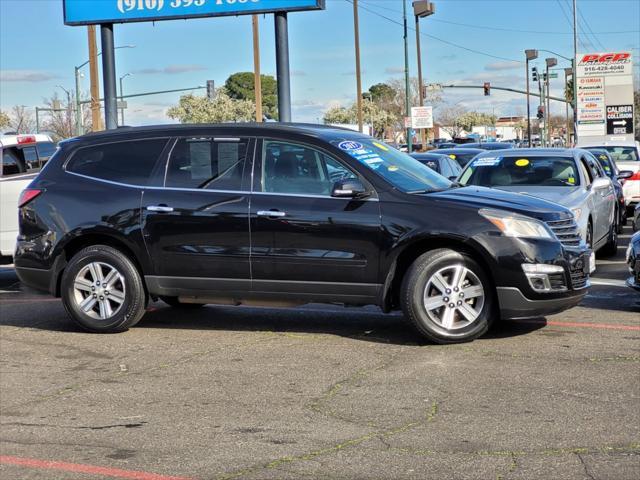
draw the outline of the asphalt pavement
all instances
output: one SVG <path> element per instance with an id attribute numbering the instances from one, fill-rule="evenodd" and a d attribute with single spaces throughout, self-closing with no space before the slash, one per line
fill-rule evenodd
<path id="1" fill-rule="evenodd" d="M 484 337 L 469 344 L 438 346 L 425 343 L 404 323 L 400 314 L 384 315 L 374 308 L 345 308 L 315 305 L 292 309 L 209 306 L 194 310 L 179 310 L 156 302 L 138 326 L 123 334 L 99 335 L 80 332 L 66 315 L 60 300 L 22 290 L 11 267 L 0 267 L 0 478 L 7 480 L 133 478 L 141 480 L 196 479 L 588 479 L 637 480 L 640 476 L 640 295 L 623 286 L 627 273 L 623 256 L 631 232 L 627 226 L 617 257 L 599 261 L 590 293 L 580 306 L 547 319 L 502 323 Z"/>

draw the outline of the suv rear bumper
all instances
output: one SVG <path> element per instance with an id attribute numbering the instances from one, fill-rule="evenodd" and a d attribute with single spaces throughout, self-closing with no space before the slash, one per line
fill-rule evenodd
<path id="1" fill-rule="evenodd" d="M 580 303 L 587 293 L 587 288 L 576 291 L 569 291 L 566 295 L 559 298 L 533 300 L 526 297 L 518 288 L 512 287 L 497 287 L 497 292 L 501 316 L 504 319 L 514 319 L 538 317 L 554 314 L 568 309 Z"/>
<path id="2" fill-rule="evenodd" d="M 50 294 L 55 295 L 56 287 L 54 280 L 55 277 L 53 273 L 53 269 L 49 270 L 23 267 L 19 267 L 15 267 L 16 274 L 21 282 L 23 284 L 30 288 L 41 291 L 49 292 Z"/>

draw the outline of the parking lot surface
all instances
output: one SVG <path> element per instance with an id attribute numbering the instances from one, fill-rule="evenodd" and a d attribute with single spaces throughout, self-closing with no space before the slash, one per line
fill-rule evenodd
<path id="1" fill-rule="evenodd" d="M 487 336 L 468 344 L 445 346 L 426 344 L 397 315 L 383 315 L 376 309 L 315 306 L 287 310 L 216 306 L 181 311 L 156 302 L 139 325 L 124 334 L 98 335 L 80 332 L 68 318 L 60 301 L 22 290 L 10 266 L 0 269 L 1 442 L 0 477 L 4 479 L 60 478 L 213 479 L 387 478 L 524 479 L 640 479 L 640 296 L 622 285 L 627 274 L 623 256 L 630 233 L 628 226 L 615 259 L 599 260 L 593 288 L 580 307 L 543 319 L 498 324 Z"/>

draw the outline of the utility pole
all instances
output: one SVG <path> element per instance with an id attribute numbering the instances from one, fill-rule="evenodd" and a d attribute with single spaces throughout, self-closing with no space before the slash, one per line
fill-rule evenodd
<path id="1" fill-rule="evenodd" d="M 528 144 L 530 148 L 532 147 L 531 132 L 531 127 L 530 100 L 530 93 L 529 70 L 529 62 L 538 58 L 538 50 L 529 49 L 525 50 L 526 62 L 526 90 L 527 112 L 527 128 Z"/>
<path id="2" fill-rule="evenodd" d="M 577 116 L 577 45 L 577 0 L 573 0 L 573 47 L 574 53 L 572 61 L 573 75 L 573 102 L 572 102 L 574 114 L 574 144 L 578 145 L 577 144 L 578 139 Z"/>
<path id="3" fill-rule="evenodd" d="M 557 59 L 553 57 L 545 59 L 546 69 L 546 91 L 547 95 L 546 102 L 546 108 L 545 106 L 547 117 L 547 138 L 548 142 L 547 146 L 551 146 L 551 131 L 550 116 L 551 118 L 550 109 L 550 81 L 549 68 L 557 65 Z"/>
<path id="4" fill-rule="evenodd" d="M 360 59 L 359 30 L 358 4 L 358 0 L 353 0 L 354 30 L 355 51 L 356 69 L 356 77 L 357 97 L 356 101 L 357 109 L 357 118 L 359 130 L 362 134 L 363 130 L 362 90 Z"/>
<path id="5" fill-rule="evenodd" d="M 565 103 L 566 115 L 566 147 L 569 147 L 571 138 L 570 132 L 569 111 L 569 103 L 568 78 L 573 72 L 573 67 L 569 68 L 564 68 L 565 78 L 565 99 L 568 101 Z"/>
<path id="6" fill-rule="evenodd" d="M 132 74 L 130 73 L 126 73 L 126 74 L 120 77 L 119 78 L 120 93 L 121 109 L 121 126 L 125 126 L 124 112 L 125 108 L 124 107 L 124 100 L 123 83 L 123 79 Z"/>
<path id="7" fill-rule="evenodd" d="M 410 85 L 409 70 L 408 47 L 407 7 L 406 0 L 402 0 L 403 6 L 404 47 L 405 71 L 405 104 L 406 118 L 411 118 L 410 109 Z M 408 153 L 412 152 L 411 124 L 406 129 L 406 140 Z"/>
<path id="8" fill-rule="evenodd" d="M 417 54 L 418 81 L 419 85 L 419 105 L 424 107 L 424 95 L 423 88 L 424 88 L 422 72 L 421 43 L 419 24 L 419 19 L 425 17 L 429 16 L 435 13 L 435 5 L 431 2 L 424 0 L 417 0 L 413 2 L 413 7 L 415 19 L 416 42 Z M 426 133 L 425 129 L 420 129 L 422 148 L 424 150 L 426 146 Z"/>
<path id="9" fill-rule="evenodd" d="M 97 55 L 96 32 L 95 24 L 87 26 L 89 54 L 90 74 L 90 91 L 91 101 L 92 123 L 92 131 L 99 131 L 103 129 L 100 111 L 100 98 L 98 74 Z"/>
<path id="10" fill-rule="evenodd" d="M 257 14 L 253 14 L 252 17 L 253 43 L 254 57 L 254 92 L 256 107 L 256 121 L 260 123 L 263 119 L 262 101 L 261 82 L 260 55 L 259 36 L 259 18 Z"/>

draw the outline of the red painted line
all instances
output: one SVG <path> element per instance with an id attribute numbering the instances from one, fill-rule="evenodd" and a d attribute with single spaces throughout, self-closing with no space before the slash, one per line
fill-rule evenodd
<path id="1" fill-rule="evenodd" d="M 168 476 L 138 471 L 125 470 L 114 468 L 63 462 L 57 461 L 44 460 L 2 455 L 0 458 L 0 464 L 4 464 L 34 468 L 53 470 L 58 470 L 67 472 L 80 473 L 135 480 L 192 480 L 185 477 Z"/>
<path id="2" fill-rule="evenodd" d="M 640 326 L 622 325 L 595 323 L 570 322 L 550 321 L 529 319 L 517 320 L 520 322 L 533 323 L 545 325 L 568 327 L 587 328 L 620 330 L 635 331 L 640 331 Z"/>

